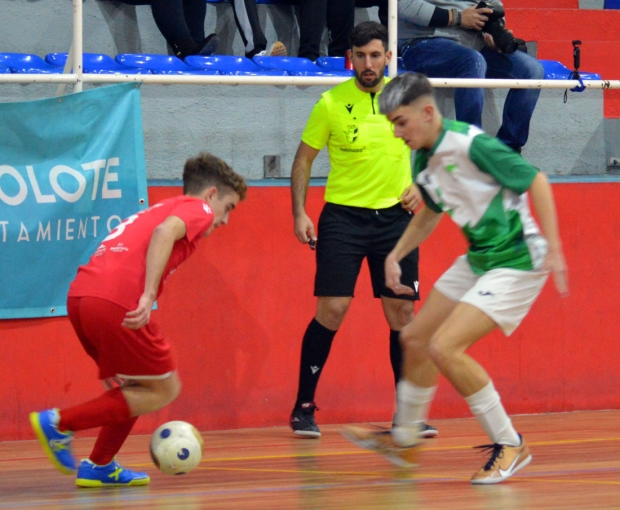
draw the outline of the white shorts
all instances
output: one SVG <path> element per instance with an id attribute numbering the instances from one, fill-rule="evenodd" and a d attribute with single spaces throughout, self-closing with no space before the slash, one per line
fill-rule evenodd
<path id="1" fill-rule="evenodd" d="M 476 275 L 471 269 L 465 255 L 457 258 L 453 265 L 445 272 L 435 284 L 434 288 L 449 299 L 454 301 L 467 303 L 479 309 L 491 318 L 508 337 L 516 329 L 528 312 L 541 291 L 549 275 L 548 271 L 541 271 L 533 270 L 529 271 L 504 268 L 494 269 L 482 275 Z"/>

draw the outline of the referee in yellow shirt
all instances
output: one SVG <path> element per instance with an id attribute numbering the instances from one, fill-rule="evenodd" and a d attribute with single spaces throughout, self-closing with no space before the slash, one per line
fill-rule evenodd
<path id="1" fill-rule="evenodd" d="M 364 258 L 368 260 L 374 297 L 380 298 L 385 316 L 390 328 L 390 358 L 396 383 L 400 378 L 402 358 L 398 332 L 414 318 L 413 301 L 419 300 L 418 251 L 413 252 L 401 262 L 403 274 L 402 280 L 416 290 L 415 296 L 397 295 L 385 286 L 384 261 L 404 231 L 421 201 L 419 190 L 412 184 L 410 150 L 402 139 L 394 138 L 388 119 L 379 113 L 378 96 L 387 81 L 384 70 L 392 55 L 388 48 L 388 30 L 377 22 L 362 22 L 355 27 L 350 36 L 352 48 L 350 56 L 354 69 L 354 77 L 324 93 L 314 107 L 302 136 L 293 164 L 291 181 L 295 234 L 302 243 L 316 244 L 317 267 L 314 294 L 318 297 L 317 310 L 303 337 L 298 394 L 290 419 L 290 425 L 296 435 L 318 439 L 321 434 L 314 418 L 316 388 L 336 333 L 343 321 L 352 299 L 357 278 Z M 306 213 L 305 205 L 312 164 L 319 151 L 328 146 L 331 170 L 327 180 L 325 196 L 326 203 L 319 219 L 318 236 L 313 222 Z M 437 436 L 437 429 L 427 425 L 425 437 Z"/>

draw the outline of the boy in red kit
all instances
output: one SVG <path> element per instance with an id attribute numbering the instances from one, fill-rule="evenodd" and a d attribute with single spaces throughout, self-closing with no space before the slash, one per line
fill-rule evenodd
<path id="1" fill-rule="evenodd" d="M 245 181 L 222 160 L 208 153 L 202 153 L 186 161 L 183 174 L 183 195 L 165 200 L 128 218 L 116 227 L 101 243 L 87 264 L 81 267 L 69 290 L 67 308 L 70 321 L 85 351 L 99 365 L 99 379 L 119 378 L 124 381 L 121 385 L 88 402 L 61 410 L 53 409 L 30 413 L 30 421 L 37 436 L 52 463 L 65 474 L 73 474 L 77 468 L 70 449 L 74 432 L 97 427 L 102 428 L 89 459 L 82 460 L 77 470 L 76 486 L 87 487 L 146 485 L 150 480 L 147 474 L 123 469 L 114 458 L 129 434 L 138 416 L 161 409 L 177 398 L 181 387 L 172 348 L 150 317 L 153 304 L 163 290 L 164 281 L 196 248 L 198 241 L 219 226 L 227 224 L 229 215 L 239 201 L 244 199 L 247 189 Z"/>

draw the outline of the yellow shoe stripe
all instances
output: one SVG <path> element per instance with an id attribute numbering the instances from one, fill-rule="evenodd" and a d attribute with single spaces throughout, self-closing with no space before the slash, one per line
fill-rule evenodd
<path id="1" fill-rule="evenodd" d="M 41 427 L 39 420 L 39 413 L 33 411 L 29 416 L 30 422 L 33 429 L 44 451 L 54 466 L 62 473 L 70 475 L 75 473 L 75 471 L 68 468 L 59 462 L 49 445 L 47 438 Z"/>
<path id="2" fill-rule="evenodd" d="M 139 486 L 150 484 L 150 477 L 145 478 L 132 480 L 128 483 L 104 483 L 99 480 L 94 480 L 78 478 L 76 480 L 76 486 L 86 488 L 111 487 Z"/>

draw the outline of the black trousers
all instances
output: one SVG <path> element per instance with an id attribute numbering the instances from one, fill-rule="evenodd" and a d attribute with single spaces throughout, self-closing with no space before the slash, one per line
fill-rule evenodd
<path id="1" fill-rule="evenodd" d="M 158 28 L 168 43 L 177 54 L 188 55 L 206 38 L 204 29 L 206 13 L 206 0 L 119 0 L 123 3 L 133 5 L 151 5 L 152 15 Z"/>
<path id="2" fill-rule="evenodd" d="M 267 41 L 259 22 L 256 0 L 233 0 L 232 4 L 235 21 L 243 41 L 245 48 L 245 55 L 250 58 L 261 51 L 266 49 Z"/>

